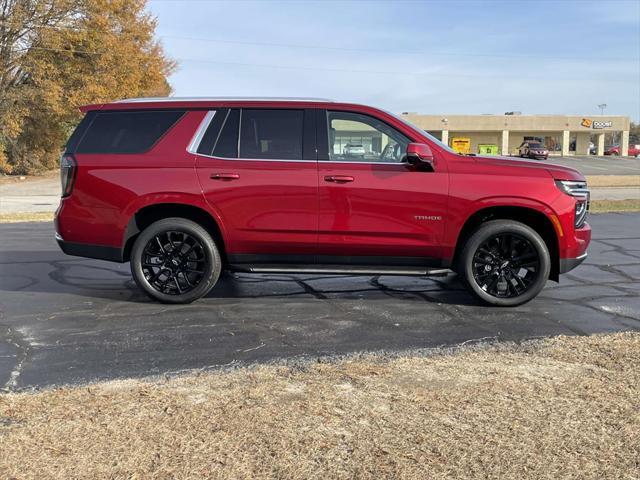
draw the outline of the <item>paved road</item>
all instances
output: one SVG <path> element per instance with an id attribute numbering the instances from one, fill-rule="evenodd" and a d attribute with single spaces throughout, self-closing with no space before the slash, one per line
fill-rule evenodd
<path id="1" fill-rule="evenodd" d="M 576 169 L 585 175 L 640 175 L 640 158 L 608 156 L 579 156 L 563 157 L 551 156 L 544 162 L 567 166 Z"/>
<path id="2" fill-rule="evenodd" d="M 54 212 L 58 205 L 60 194 L 60 182 L 58 177 L 49 175 L 45 178 L 11 182 L 7 181 L 0 183 L 0 213 L 37 212 Z M 552 157 L 545 162 L 565 165 L 577 169 L 585 175 L 640 175 L 640 159 L 613 157 Z M 636 187 L 609 189 L 594 189 L 593 199 L 617 199 L 640 198 L 640 188 Z"/>
<path id="3" fill-rule="evenodd" d="M 241 274 L 226 277 L 207 298 L 188 306 L 166 306 L 148 301 L 133 285 L 127 264 L 123 265 L 64 256 L 54 243 L 50 224 L 0 224 L 0 390 L 153 374 L 222 365 L 304 356 L 318 356 L 366 350 L 392 350 L 439 346 L 483 339 L 515 340 L 557 334 L 585 334 L 640 328 L 640 214 L 609 214 L 591 216 L 595 237 L 587 263 L 562 278 L 560 285 L 551 282 L 538 299 L 514 309 L 499 309 L 480 306 L 463 290 L 453 274 L 441 278 L 262 275 L 256 276 Z"/>

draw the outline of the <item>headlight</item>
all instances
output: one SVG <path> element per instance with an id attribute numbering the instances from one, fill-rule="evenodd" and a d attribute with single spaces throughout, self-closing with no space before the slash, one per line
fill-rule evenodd
<path id="1" fill-rule="evenodd" d="M 589 207 L 590 194 L 586 182 L 580 181 L 570 181 L 556 180 L 555 182 L 560 190 L 576 199 L 575 212 L 575 227 L 580 228 L 584 224 Z"/>

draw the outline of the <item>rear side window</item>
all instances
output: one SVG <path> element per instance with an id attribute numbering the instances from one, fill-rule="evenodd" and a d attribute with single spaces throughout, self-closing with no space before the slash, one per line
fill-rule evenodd
<path id="1" fill-rule="evenodd" d="M 185 111 L 145 111 L 123 112 L 98 112 L 80 141 L 76 151 L 80 153 L 130 154 L 146 152 L 183 116 Z"/>
<path id="2" fill-rule="evenodd" d="M 243 109 L 242 114 L 240 132 L 240 158 L 296 160 L 302 159 L 303 141 L 303 122 L 304 110 L 264 109 Z"/>

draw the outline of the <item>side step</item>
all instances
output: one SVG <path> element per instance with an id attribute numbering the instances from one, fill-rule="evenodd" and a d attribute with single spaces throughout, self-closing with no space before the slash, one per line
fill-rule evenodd
<path id="1" fill-rule="evenodd" d="M 439 269 L 423 267 L 408 267 L 360 266 L 328 265 L 302 265 L 248 264 L 233 264 L 229 266 L 230 270 L 238 272 L 257 273 L 303 274 L 334 274 L 357 275 L 386 275 L 409 276 L 446 276 L 452 270 L 440 268 Z"/>

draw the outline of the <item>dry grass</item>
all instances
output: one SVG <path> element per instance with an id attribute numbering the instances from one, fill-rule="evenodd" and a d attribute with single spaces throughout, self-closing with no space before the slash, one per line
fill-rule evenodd
<path id="1" fill-rule="evenodd" d="M 0 185 L 6 184 L 19 183 L 42 180 L 53 179 L 58 179 L 60 174 L 60 169 L 55 169 L 42 172 L 38 174 L 30 175 L 6 175 L 0 174 Z"/>
<path id="2" fill-rule="evenodd" d="M 21 212 L 17 213 L 12 213 L 0 214 L 0 223 L 7 223 L 30 222 L 48 222 L 53 221 L 54 216 L 54 212 Z"/>
<path id="3" fill-rule="evenodd" d="M 621 212 L 640 211 L 640 198 L 638 199 L 612 200 L 590 200 L 590 212 L 593 213 Z"/>
<path id="4" fill-rule="evenodd" d="M 595 175 L 586 177 L 589 187 L 629 187 L 640 186 L 640 175 Z"/>
<path id="5" fill-rule="evenodd" d="M 368 355 L 348 360 L 291 366 L 261 366 L 154 381 L 130 380 L 27 394 L 5 394 L 0 401 L 0 476 L 21 479 L 62 478 L 160 479 L 241 478 L 379 478 L 634 479 L 640 478 L 640 334 L 625 333 L 607 336 L 563 337 L 517 345 L 473 347 L 426 356 L 414 355 L 392 358 Z"/>

